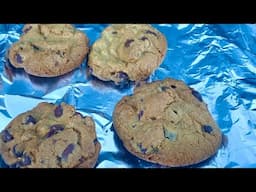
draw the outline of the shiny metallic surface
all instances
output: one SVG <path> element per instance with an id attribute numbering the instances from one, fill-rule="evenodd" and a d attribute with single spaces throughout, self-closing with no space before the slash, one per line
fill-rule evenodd
<path id="1" fill-rule="evenodd" d="M 154 26 L 166 36 L 168 43 L 168 49 L 167 54 L 162 64 L 149 78 L 149 82 L 170 77 L 184 81 L 200 93 L 209 110 L 224 134 L 223 144 L 215 156 L 199 164 L 188 167 L 215 168 L 223 168 L 256 167 L 256 39 L 256 24 L 216 24 L 212 25 L 206 24 L 154 24 Z M 124 96 L 132 93 L 135 84 L 123 87 L 117 87 L 112 84 L 97 80 L 86 73 L 86 61 L 77 69 L 61 77 L 49 78 L 41 78 L 28 75 L 22 70 L 15 69 L 10 66 L 6 58 L 7 51 L 11 44 L 19 39 L 23 25 L 9 24 L 1 24 L 0 29 L 0 132 L 17 115 L 33 108 L 40 102 L 44 101 L 54 103 L 65 102 L 72 105 L 82 114 L 92 116 L 96 123 L 97 135 L 102 147 L 96 168 L 156 168 L 161 166 L 153 164 L 140 160 L 127 152 L 113 130 L 112 123 L 112 113 L 117 102 Z M 95 24 L 75 24 L 77 28 L 85 32 L 89 38 L 91 44 L 99 37 L 101 32 L 107 25 Z"/>

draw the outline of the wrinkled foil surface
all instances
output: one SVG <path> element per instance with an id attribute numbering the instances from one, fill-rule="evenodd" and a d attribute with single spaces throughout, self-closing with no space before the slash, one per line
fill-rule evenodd
<path id="1" fill-rule="evenodd" d="M 224 134 L 223 144 L 216 155 L 201 163 L 189 167 L 212 168 L 225 168 L 256 167 L 256 65 L 256 25 L 250 24 L 152 24 L 167 37 L 168 49 L 165 59 L 158 69 L 149 77 L 148 82 L 164 79 L 169 77 L 184 81 L 200 93 L 210 112 Z M 4 129 L 11 120 L 19 114 L 31 109 L 41 102 L 47 102 L 56 103 L 65 102 L 72 105 L 84 115 L 92 116 L 96 124 L 97 137 L 102 146 L 96 168 L 157 168 L 161 166 L 140 160 L 127 152 L 113 130 L 112 122 L 112 115 L 115 105 L 123 96 L 131 94 L 134 88 L 134 84 L 121 88 L 92 78 L 86 72 L 86 61 L 84 61 L 80 68 L 60 77 L 50 78 L 41 78 L 28 75 L 22 70 L 13 70 L 9 68 L 6 57 L 7 51 L 11 45 L 19 39 L 23 25 L 9 24 L 1 24 L 0 29 L 0 132 Z M 84 31 L 90 40 L 90 46 L 98 37 L 107 24 L 74 24 L 77 29 Z"/>

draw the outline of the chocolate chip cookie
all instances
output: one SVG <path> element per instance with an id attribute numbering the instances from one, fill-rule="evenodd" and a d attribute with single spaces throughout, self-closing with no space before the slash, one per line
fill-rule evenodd
<path id="1" fill-rule="evenodd" d="M 0 134 L 0 153 L 5 163 L 12 168 L 90 168 L 95 166 L 101 146 L 96 137 L 94 120 L 90 117 L 85 117 L 75 111 L 73 107 L 64 103 L 57 105 L 43 102 L 30 111 L 23 113 L 19 115 L 7 125 L 7 126 Z"/>
<path id="2" fill-rule="evenodd" d="M 132 81 L 144 80 L 160 65 L 164 58 L 167 48 L 167 42 L 165 36 L 150 25 L 144 24 L 114 24 L 107 27 L 102 33 L 100 38 L 93 45 L 89 55 L 88 64 L 91 69 L 93 75 L 104 81 L 113 81 L 117 84 L 123 81 L 131 80 Z"/>
<path id="3" fill-rule="evenodd" d="M 114 127 L 119 137 L 122 141 L 127 150 L 136 156 L 147 161 L 167 166 L 185 166 L 195 164 L 207 159 L 216 153 L 221 144 L 222 137 L 221 132 L 208 110 L 199 93 L 186 85 L 181 81 L 168 78 L 164 80 L 146 84 L 136 88 L 132 96 L 126 96 L 121 99 L 116 106 L 113 115 L 113 119 Z"/>
<path id="4" fill-rule="evenodd" d="M 88 39 L 85 34 L 81 31 L 75 29 L 72 25 L 68 24 L 26 24 L 23 29 L 23 33 L 19 41 L 13 44 L 9 50 L 8 56 L 10 62 L 14 67 L 19 68 L 23 68 L 28 73 L 36 76 L 45 77 L 52 77 L 62 75 L 80 66 L 89 50 L 88 45 Z"/>

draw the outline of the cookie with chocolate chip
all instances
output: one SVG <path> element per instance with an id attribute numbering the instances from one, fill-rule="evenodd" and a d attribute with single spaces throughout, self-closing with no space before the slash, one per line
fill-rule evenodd
<path id="1" fill-rule="evenodd" d="M 104 81 L 114 81 L 117 85 L 121 82 L 129 80 L 134 81 L 145 80 L 162 62 L 166 53 L 167 47 L 167 42 L 164 35 L 150 25 L 144 24 L 114 24 L 109 26 L 102 32 L 101 37 L 92 46 L 89 56 L 88 64 L 91 69 L 93 75 Z"/>
<path id="2" fill-rule="evenodd" d="M 126 149 L 134 155 L 147 161 L 173 167 L 180 166 L 185 166 L 195 164 L 207 159 L 216 153 L 221 144 L 222 137 L 220 129 L 212 117 L 200 94 L 195 90 L 187 86 L 184 82 L 177 80 L 166 78 L 168 79 L 142 85 L 134 89 L 134 94 L 130 96 L 126 96 L 121 99 L 116 106 L 113 115 L 113 121 L 116 132 Z"/>
<path id="3" fill-rule="evenodd" d="M 13 44 L 9 50 L 8 56 L 10 62 L 14 67 L 18 68 L 22 68 L 28 73 L 36 76 L 45 77 L 53 77 L 62 75 L 71 71 L 76 68 L 80 66 L 89 50 L 88 45 L 88 39 L 86 35 L 81 31 L 75 29 L 72 25 L 68 24 L 26 24 L 23 29 L 23 33 L 19 41 Z"/>
<path id="4" fill-rule="evenodd" d="M 83 116 L 79 113 L 70 105 L 63 103 L 56 105 L 43 102 L 30 111 L 23 113 L 19 115 L 7 125 L 7 126 L 0 134 L 0 153 L 5 163 L 12 168 L 90 168 L 94 167 L 98 157 L 101 146 L 96 137 L 95 126 L 94 122 L 91 117 Z"/>

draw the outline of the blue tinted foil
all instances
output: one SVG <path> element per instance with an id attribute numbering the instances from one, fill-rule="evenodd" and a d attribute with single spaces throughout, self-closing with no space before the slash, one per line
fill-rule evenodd
<path id="1" fill-rule="evenodd" d="M 148 81 L 163 79 L 169 77 L 185 81 L 189 85 L 202 94 L 203 100 L 207 103 L 209 110 L 225 135 L 222 146 L 216 155 L 208 160 L 192 167 L 213 168 L 221 168 L 256 167 L 256 66 L 256 25 L 241 25 L 237 24 L 233 25 L 181 24 L 154 24 L 153 26 L 165 34 L 168 42 L 168 49 L 166 57 L 161 65 L 150 77 Z M 92 116 L 96 122 L 97 135 L 102 147 L 96 167 L 103 168 L 161 167 L 160 166 L 145 162 L 129 154 L 124 148 L 113 130 L 112 123 L 112 112 L 117 102 L 124 96 L 132 93 L 134 85 L 122 89 L 94 79 L 86 75 L 86 60 L 79 69 L 60 77 L 47 79 L 30 76 L 23 72 L 10 70 L 6 65 L 6 53 L 11 44 L 19 39 L 23 25 L 6 24 L 0 26 L 0 132 L 16 115 L 31 109 L 42 101 L 58 103 L 63 101 L 72 105 L 82 114 Z M 77 28 L 85 32 L 89 38 L 91 44 L 99 37 L 101 32 L 107 25 L 91 24 L 77 24 Z"/>

